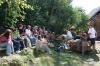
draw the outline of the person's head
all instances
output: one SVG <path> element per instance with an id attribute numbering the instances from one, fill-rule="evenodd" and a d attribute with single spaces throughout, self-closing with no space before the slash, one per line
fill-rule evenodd
<path id="1" fill-rule="evenodd" d="M 8 36 L 12 34 L 12 31 L 9 29 L 7 29 L 3 35 L 7 37 L 10 37 Z"/>
<path id="2" fill-rule="evenodd" d="M 71 32 L 75 31 L 73 30 L 75 29 L 70 29 Z"/>
<path id="3" fill-rule="evenodd" d="M 12 33 L 12 30 L 10 29 L 6 29 L 5 33 L 10 34 Z"/>
<path id="4" fill-rule="evenodd" d="M 19 24 L 19 27 L 23 27 L 23 24 Z"/>
<path id="5" fill-rule="evenodd" d="M 65 40 L 65 37 L 63 36 L 60 38 L 63 40 Z"/>
<path id="6" fill-rule="evenodd" d="M 31 29 L 31 25 L 29 25 L 28 24 L 27 29 Z"/>
<path id="7" fill-rule="evenodd" d="M 38 28 L 38 26 L 34 26 L 34 29 L 37 30 Z"/>
<path id="8" fill-rule="evenodd" d="M 41 37 L 43 38 L 47 38 L 46 35 L 42 35 Z"/>
<path id="9" fill-rule="evenodd" d="M 94 26 L 90 25 L 89 24 L 89 28 L 92 28 Z"/>
<path id="10" fill-rule="evenodd" d="M 10 27 L 10 30 L 13 32 L 17 31 L 16 30 L 16 28 L 12 27 Z"/>
<path id="11" fill-rule="evenodd" d="M 69 29 L 72 31 L 76 31 L 74 30 L 76 29 L 75 26 L 73 26 Z"/>

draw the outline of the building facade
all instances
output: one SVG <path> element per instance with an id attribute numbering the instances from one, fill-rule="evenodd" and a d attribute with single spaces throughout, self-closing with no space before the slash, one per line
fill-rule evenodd
<path id="1" fill-rule="evenodd" d="M 97 32 L 97 37 L 100 41 L 100 7 L 95 9 L 90 13 L 89 25 L 90 24 L 92 24 L 95 28 Z"/>

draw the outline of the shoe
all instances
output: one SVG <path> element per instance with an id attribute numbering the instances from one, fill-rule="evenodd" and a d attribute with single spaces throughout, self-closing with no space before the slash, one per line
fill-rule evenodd
<path id="1" fill-rule="evenodd" d="M 18 54 L 22 51 L 16 51 L 17 55 Z"/>

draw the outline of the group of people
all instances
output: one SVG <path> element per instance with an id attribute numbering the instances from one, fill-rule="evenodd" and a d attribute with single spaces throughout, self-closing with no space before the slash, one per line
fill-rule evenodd
<path id="1" fill-rule="evenodd" d="M 93 49 L 94 52 L 95 50 L 95 42 L 97 35 L 97 33 L 93 26 L 94 25 L 88 25 L 89 29 L 88 27 L 88 31 L 84 32 L 85 31 L 81 31 L 77 33 L 75 27 L 73 26 L 68 30 L 63 33 L 60 37 L 63 41 L 63 44 L 67 44 L 66 46 L 68 47 L 67 45 L 71 45 L 70 46 L 70 48 L 74 48 L 73 47 L 77 49 L 75 50 L 80 50 L 81 52 L 82 46 L 88 47 L 87 46 L 89 45 L 91 49 Z M 72 43 L 76 43 L 76 45 L 75 46 L 71 46 L 75 44 Z M 85 47 L 84 50 L 87 50 Z"/>
<path id="2" fill-rule="evenodd" d="M 48 54 L 51 54 L 51 50 L 50 50 L 49 46 L 54 46 L 49 44 L 56 38 L 54 37 L 54 32 L 50 31 L 51 30 L 46 30 L 44 26 L 43 28 L 39 26 L 34 26 L 28 25 L 20 24 L 19 23 L 18 28 L 12 28 L 12 27 L 8 29 L 2 34 L 0 36 L 0 47 L 2 48 L 6 48 L 6 54 L 9 55 L 13 54 L 14 53 L 18 53 L 25 48 L 34 46 L 35 45 L 37 49 L 37 50 L 41 49 L 45 49 L 43 50 L 47 51 Z"/>
<path id="3" fill-rule="evenodd" d="M 52 54 L 51 53 L 50 47 L 54 47 L 52 43 L 51 43 L 55 38 L 55 33 L 51 31 L 46 29 L 45 27 L 35 26 L 20 24 L 19 23 L 18 28 L 12 28 L 12 27 L 8 29 L 2 34 L 0 36 L 0 47 L 5 48 L 6 48 L 6 54 L 9 55 L 13 54 L 14 53 L 18 53 L 25 48 L 34 46 L 35 44 L 36 48 L 36 51 L 43 49 L 43 50 L 47 51 L 48 54 Z M 90 46 L 94 49 L 92 50 L 95 50 L 95 41 L 96 37 L 97 33 L 96 35 L 96 31 L 91 24 L 90 26 L 89 24 L 89 30 L 87 32 L 83 32 L 83 31 L 79 33 L 79 34 L 78 36 L 75 30 L 75 28 L 73 28 L 73 27 L 66 31 L 61 35 L 63 37 L 61 37 L 63 41 L 64 45 L 65 44 L 70 40 L 73 40 L 80 39 L 84 41 L 89 41 L 91 42 Z"/>

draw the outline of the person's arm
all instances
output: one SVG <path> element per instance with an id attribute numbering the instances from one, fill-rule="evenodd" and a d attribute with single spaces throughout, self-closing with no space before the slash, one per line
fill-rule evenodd
<path id="1" fill-rule="evenodd" d="M 97 38 L 97 33 L 95 29 L 95 35 Z"/>
<path id="2" fill-rule="evenodd" d="M 0 43 L 3 43 L 8 41 L 8 39 L 4 36 L 0 36 Z"/>
<path id="3" fill-rule="evenodd" d="M 91 30 L 89 28 L 88 33 L 89 37 L 91 34 Z"/>

